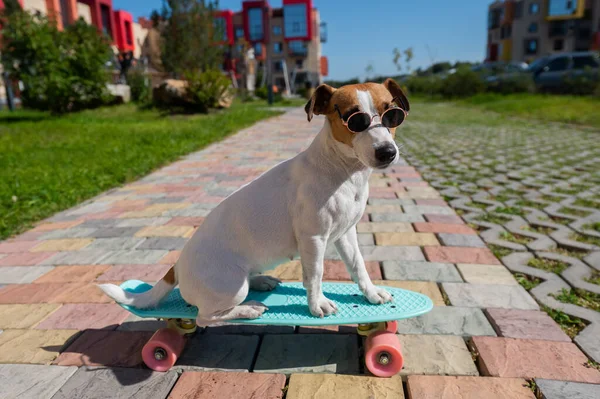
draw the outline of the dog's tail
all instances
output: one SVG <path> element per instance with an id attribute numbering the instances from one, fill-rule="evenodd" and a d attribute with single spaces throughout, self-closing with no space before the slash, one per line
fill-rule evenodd
<path id="1" fill-rule="evenodd" d="M 153 288 L 143 293 L 134 293 L 123 290 L 121 287 L 113 284 L 104 284 L 98 285 L 100 289 L 102 289 L 105 294 L 121 304 L 128 305 L 138 308 L 149 308 L 158 305 L 163 298 L 177 285 L 177 280 L 175 272 L 175 266 L 173 266 L 161 280 L 155 284 Z"/>

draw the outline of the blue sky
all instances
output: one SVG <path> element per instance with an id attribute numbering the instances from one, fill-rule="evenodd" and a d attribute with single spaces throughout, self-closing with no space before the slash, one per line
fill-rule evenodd
<path id="1" fill-rule="evenodd" d="M 358 76 L 364 79 L 366 66 L 371 62 L 377 75 L 393 75 L 398 74 L 392 61 L 392 48 L 397 47 L 401 50 L 412 46 L 414 53 L 414 58 L 411 64 L 412 68 L 428 66 L 433 61 L 482 61 L 485 56 L 487 13 L 487 8 L 491 0 L 462 0 L 458 1 L 438 0 L 313 0 L 314 6 L 320 10 L 322 20 L 328 23 L 328 41 L 323 47 L 323 54 L 329 58 L 330 75 L 328 79 L 346 79 Z M 153 9 L 162 7 L 162 0 L 113 0 L 113 8 L 124 9 L 132 13 L 135 19 L 140 16 L 148 16 Z M 220 7 L 236 11 L 241 10 L 241 0 L 220 0 Z M 282 0 L 273 0 L 269 3 L 274 7 L 281 7 Z"/>

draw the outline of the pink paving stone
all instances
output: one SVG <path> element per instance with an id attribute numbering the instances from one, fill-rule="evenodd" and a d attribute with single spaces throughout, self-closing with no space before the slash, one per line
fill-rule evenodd
<path id="1" fill-rule="evenodd" d="M 448 205 L 444 200 L 440 199 L 416 199 L 415 201 L 417 205 L 434 206 L 448 206 Z"/>
<path id="2" fill-rule="evenodd" d="M 27 252 L 20 253 L 11 254 L 1 259 L 0 260 L 0 266 L 30 266 L 37 265 L 49 258 L 55 255 L 58 252 L 37 252 L 33 253 Z"/>
<path id="3" fill-rule="evenodd" d="M 465 224 L 465 222 L 457 215 L 443 215 L 429 214 L 425 214 L 424 216 L 427 221 L 431 223 L 455 224 Z"/>
<path id="4" fill-rule="evenodd" d="M 387 173 L 385 174 L 389 177 L 396 178 L 419 178 L 421 177 L 419 173 L 412 171 L 405 171 L 403 172 Z"/>
<path id="5" fill-rule="evenodd" d="M 66 229 L 71 228 L 77 225 L 83 223 L 81 222 L 83 221 L 80 220 L 76 221 L 60 222 L 48 223 L 44 223 L 39 225 L 32 230 L 37 232 L 42 231 L 49 231 L 61 229 Z"/>
<path id="6" fill-rule="evenodd" d="M 176 217 L 172 219 L 165 225 L 189 226 L 191 226 L 195 227 L 200 226 L 203 222 L 205 218 L 203 217 Z"/>
<path id="7" fill-rule="evenodd" d="M 93 329 L 105 329 L 114 330 L 120 324 L 126 320 L 130 315 L 127 311 L 116 304 L 65 304 L 39 324 L 35 329 L 74 329 L 78 330 Z"/>
<path id="8" fill-rule="evenodd" d="M 416 169 L 414 167 L 410 166 L 393 166 L 389 168 L 389 173 L 416 173 Z"/>
<path id="9" fill-rule="evenodd" d="M 480 399 L 535 399 L 534 393 L 529 389 L 527 381 L 523 379 L 461 376 L 432 376 L 410 375 L 407 379 L 407 388 L 410 399 Z"/>
<path id="10" fill-rule="evenodd" d="M 160 260 L 159 263 L 162 264 L 172 265 L 173 264 L 178 260 L 181 254 L 181 251 L 177 250 L 173 250 L 175 251 L 171 251 Z"/>
<path id="11" fill-rule="evenodd" d="M 370 198 L 391 199 L 396 199 L 397 197 L 394 191 L 381 191 L 379 192 L 371 192 L 369 195 Z"/>
<path id="12" fill-rule="evenodd" d="M 478 233 L 467 225 L 454 224 L 434 223 L 430 223 L 418 222 L 413 224 L 414 229 L 416 232 L 431 233 L 445 233 L 456 234 L 475 235 Z"/>
<path id="13" fill-rule="evenodd" d="M 140 332 L 118 331 L 96 330 L 87 330 L 79 337 L 62 353 L 58 357 L 52 364 L 64 366 L 99 366 L 122 367 L 136 367 L 142 364 L 141 352 L 143 347 L 153 334 L 153 332 Z"/>
<path id="14" fill-rule="evenodd" d="M 19 253 L 26 252 L 33 247 L 41 243 L 38 241 L 9 241 L 5 242 L 0 242 L 0 253 Z"/>
<path id="15" fill-rule="evenodd" d="M 495 257 L 489 249 L 485 248 L 455 247 L 424 247 L 423 249 L 428 260 L 432 262 L 447 263 L 463 263 L 476 264 L 501 265 L 500 261 Z"/>
<path id="16" fill-rule="evenodd" d="M 135 279 L 148 282 L 154 282 L 160 280 L 167 272 L 171 268 L 171 264 L 149 265 L 145 265 L 117 265 L 113 266 L 96 279 L 96 281 L 106 282 L 109 281 L 124 281 L 132 279 Z"/>
<path id="17" fill-rule="evenodd" d="M 410 187 L 429 187 L 428 183 L 424 181 L 405 181 L 403 182 L 390 182 L 390 187 L 397 189 L 401 188 Z"/>
<path id="18" fill-rule="evenodd" d="M 588 359 L 573 343 L 550 341 L 493 337 L 472 337 L 472 343 L 479 355 L 478 360 L 479 368 L 482 374 L 496 377 L 511 378 L 536 378 L 594 383 L 600 383 L 600 371 L 590 367 L 586 367 Z"/>
<path id="19" fill-rule="evenodd" d="M 7 286 L 0 290 L 0 304 L 22 304 L 45 303 L 49 303 L 53 298 L 62 293 L 65 288 L 65 283 L 49 283 L 47 284 L 15 284 Z"/>
<path id="20" fill-rule="evenodd" d="M 80 216 L 79 220 L 83 221 L 90 220 L 111 219 L 115 219 L 121 217 L 119 216 L 123 214 L 123 212 L 119 211 L 107 211 L 105 212 L 88 214 Z"/>
<path id="21" fill-rule="evenodd" d="M 283 396 L 283 389 L 287 378 L 282 374 L 223 372 L 184 372 L 179 379 L 169 395 L 168 399 L 222 399 L 226 398 L 245 399 L 281 399 Z"/>
<path id="22" fill-rule="evenodd" d="M 556 322 L 545 313 L 540 311 L 536 311 L 512 309 L 487 309 L 486 311 L 493 326 L 499 336 L 511 338 L 530 339 L 571 342 L 571 339 L 562 330 Z"/>
<path id="23" fill-rule="evenodd" d="M 324 269 L 323 280 L 342 280 L 351 281 L 350 275 L 349 275 L 343 262 L 334 260 L 324 260 Z M 380 267 L 379 262 L 373 261 L 367 261 L 365 263 L 367 271 L 372 280 L 380 280 L 382 279 Z"/>
<path id="24" fill-rule="evenodd" d="M 24 241 L 31 241 L 39 239 L 39 238 L 44 235 L 48 233 L 44 232 L 40 232 L 28 231 L 18 236 L 13 238 L 10 240 L 11 242 Z"/>
<path id="25" fill-rule="evenodd" d="M 364 213 L 361 217 L 360 221 L 363 222 L 370 222 L 369 217 L 367 213 Z"/>

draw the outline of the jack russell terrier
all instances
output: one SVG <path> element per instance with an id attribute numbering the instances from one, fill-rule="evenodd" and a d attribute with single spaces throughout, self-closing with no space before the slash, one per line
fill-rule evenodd
<path id="1" fill-rule="evenodd" d="M 353 280 L 370 303 L 377 304 L 391 301 L 393 297 L 385 290 L 374 286 L 367 272 L 357 239 L 356 225 L 364 212 L 369 192 L 368 181 L 373 169 L 384 169 L 396 161 L 400 154 L 394 140 L 395 130 L 404 120 L 409 110 L 409 102 L 398 84 L 388 78 L 383 84 L 369 83 L 344 86 L 338 89 L 325 85 L 318 86 L 305 108 L 309 123 L 315 115 L 325 115 L 325 125 L 308 148 L 293 158 L 281 163 L 230 195 L 213 210 L 186 245 L 174 267 L 149 291 L 136 294 L 126 292 L 116 285 L 106 284 L 98 286 L 109 296 L 120 303 L 140 308 L 155 307 L 178 283 L 183 298 L 189 303 L 198 307 L 197 324 L 202 327 L 240 318 L 259 318 L 267 308 L 259 302 L 244 302 L 249 290 L 273 290 L 280 280 L 260 274 L 300 255 L 304 284 L 310 313 L 319 318 L 337 312 L 336 304 L 322 293 L 323 262 L 327 244 L 333 242 Z"/>

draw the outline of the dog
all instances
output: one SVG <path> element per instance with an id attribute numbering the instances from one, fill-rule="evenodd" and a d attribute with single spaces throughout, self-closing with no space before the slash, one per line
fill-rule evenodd
<path id="1" fill-rule="evenodd" d="M 150 291 L 134 294 L 110 284 L 98 285 L 106 294 L 117 302 L 140 308 L 155 307 L 178 283 L 183 300 L 198 307 L 197 326 L 219 325 L 228 320 L 260 317 L 266 309 L 263 304 L 245 300 L 250 289 L 264 291 L 275 289 L 280 280 L 261 274 L 299 255 L 310 314 L 316 317 L 329 316 L 337 311 L 336 304 L 322 293 L 322 283 L 324 258 L 327 244 L 334 243 L 352 279 L 370 303 L 379 304 L 391 301 L 392 297 L 387 291 L 374 285 L 369 277 L 359 246 L 355 227 L 364 212 L 369 194 L 368 181 L 373 169 L 384 169 L 398 160 L 399 150 L 394 140 L 396 128 L 408 114 L 409 102 L 399 85 L 391 78 L 381 84 L 373 83 L 349 85 L 336 89 L 325 84 L 319 86 L 305 106 L 308 122 L 316 115 L 325 115 L 324 126 L 307 149 L 291 159 L 282 162 L 227 197 L 207 217 L 183 249 L 178 261 Z"/>

